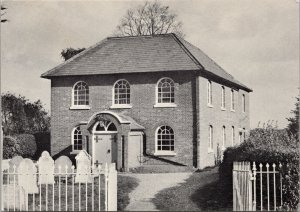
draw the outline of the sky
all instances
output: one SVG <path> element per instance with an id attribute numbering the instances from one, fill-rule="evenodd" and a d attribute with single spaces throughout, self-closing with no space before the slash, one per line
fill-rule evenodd
<path id="1" fill-rule="evenodd" d="M 293 0 L 171 0 L 161 2 L 170 6 L 170 10 L 178 15 L 178 19 L 182 22 L 186 40 L 203 50 L 210 57 L 242 83 L 253 89 L 253 93 L 250 94 L 250 128 L 256 128 L 259 122 L 266 122 L 270 120 L 278 121 L 278 126 L 283 129 L 287 124 L 286 118 L 293 115 L 289 112 L 295 108 L 296 97 L 299 93 L 299 3 Z M 121 18 L 125 14 L 127 9 L 135 7 L 144 1 L 111 1 L 105 0 L 83 1 L 24 1 L 12 1 L 2 1 L 8 9 L 5 17 L 10 21 L 1 25 L 1 93 L 9 92 L 23 95 L 31 101 L 41 100 L 46 110 L 50 112 L 50 80 L 40 78 L 41 74 L 63 62 L 60 54 L 61 50 L 70 47 L 77 48 L 88 47 L 113 34 Z"/>

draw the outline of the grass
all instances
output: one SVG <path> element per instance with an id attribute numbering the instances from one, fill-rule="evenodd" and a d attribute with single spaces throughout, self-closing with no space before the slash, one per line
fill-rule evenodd
<path id="1" fill-rule="evenodd" d="M 159 192 L 152 201 L 156 206 L 158 210 L 171 211 L 188 211 L 211 210 L 232 210 L 232 203 L 224 198 L 224 187 L 225 185 L 221 185 L 218 180 L 219 176 L 218 171 L 218 167 L 210 169 L 198 172 L 194 172 L 191 177 L 186 180 L 186 182 L 174 187 L 165 189 Z"/>
<path id="2" fill-rule="evenodd" d="M 138 185 L 138 181 L 136 178 L 123 175 L 118 175 L 118 197 L 118 203 L 117 207 L 119 211 L 120 211 L 124 210 L 129 203 L 130 202 L 129 193 L 135 189 Z"/>

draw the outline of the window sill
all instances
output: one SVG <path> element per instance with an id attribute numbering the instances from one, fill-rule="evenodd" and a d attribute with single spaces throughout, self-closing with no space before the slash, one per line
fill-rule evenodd
<path id="1" fill-rule="evenodd" d="M 157 156 L 176 156 L 176 153 L 174 152 L 155 152 L 154 155 Z"/>
<path id="2" fill-rule="evenodd" d="M 132 105 L 126 104 L 118 104 L 120 105 L 116 104 L 111 106 L 110 105 L 110 109 L 131 109 L 132 107 Z"/>
<path id="3" fill-rule="evenodd" d="M 89 110 L 90 108 L 90 106 L 86 106 L 82 105 L 83 106 L 72 106 L 68 109 L 73 110 Z"/>
<path id="4" fill-rule="evenodd" d="M 222 107 L 221 108 L 222 111 L 226 111 L 226 108 Z"/>
<path id="5" fill-rule="evenodd" d="M 173 103 L 157 103 L 152 107 L 157 108 L 173 108 L 177 107 L 177 105 Z"/>
<path id="6" fill-rule="evenodd" d="M 222 152 L 223 151 L 226 149 L 223 145 L 221 148 Z"/>
<path id="7" fill-rule="evenodd" d="M 214 152 L 213 149 L 209 148 L 208 149 L 208 153 L 213 153 Z"/>
<path id="8" fill-rule="evenodd" d="M 212 108 L 215 107 L 211 104 L 207 104 L 208 107 Z"/>
<path id="9" fill-rule="evenodd" d="M 231 109 L 231 112 L 235 112 L 235 110 L 233 109 Z"/>

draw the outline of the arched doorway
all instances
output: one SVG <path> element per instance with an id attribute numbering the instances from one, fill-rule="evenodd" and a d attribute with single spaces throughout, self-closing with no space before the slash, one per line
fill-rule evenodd
<path id="1" fill-rule="evenodd" d="M 103 119 L 104 120 L 100 120 L 95 123 L 92 131 L 93 135 L 93 152 L 92 154 L 93 162 L 96 166 L 100 165 L 104 165 L 106 163 L 110 164 L 111 163 L 117 163 L 118 150 L 117 145 L 117 135 L 118 131 L 116 126 L 113 122 L 109 120 Z"/>

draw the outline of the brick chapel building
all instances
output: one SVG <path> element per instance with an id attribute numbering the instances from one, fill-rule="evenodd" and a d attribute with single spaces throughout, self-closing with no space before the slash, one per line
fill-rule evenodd
<path id="1" fill-rule="evenodd" d="M 56 156 L 62 154 L 72 156 L 76 155 L 80 150 L 85 149 L 92 157 L 93 163 L 115 162 L 118 169 L 127 171 L 131 168 L 153 164 L 160 164 L 181 165 L 200 168 L 214 165 L 218 154 L 218 149 L 223 150 L 227 147 L 238 144 L 244 140 L 249 130 L 249 94 L 252 90 L 235 79 L 198 48 L 174 34 L 166 34 L 151 36 L 113 37 L 107 38 L 43 74 L 42 77 L 51 80 L 51 155 Z"/>

